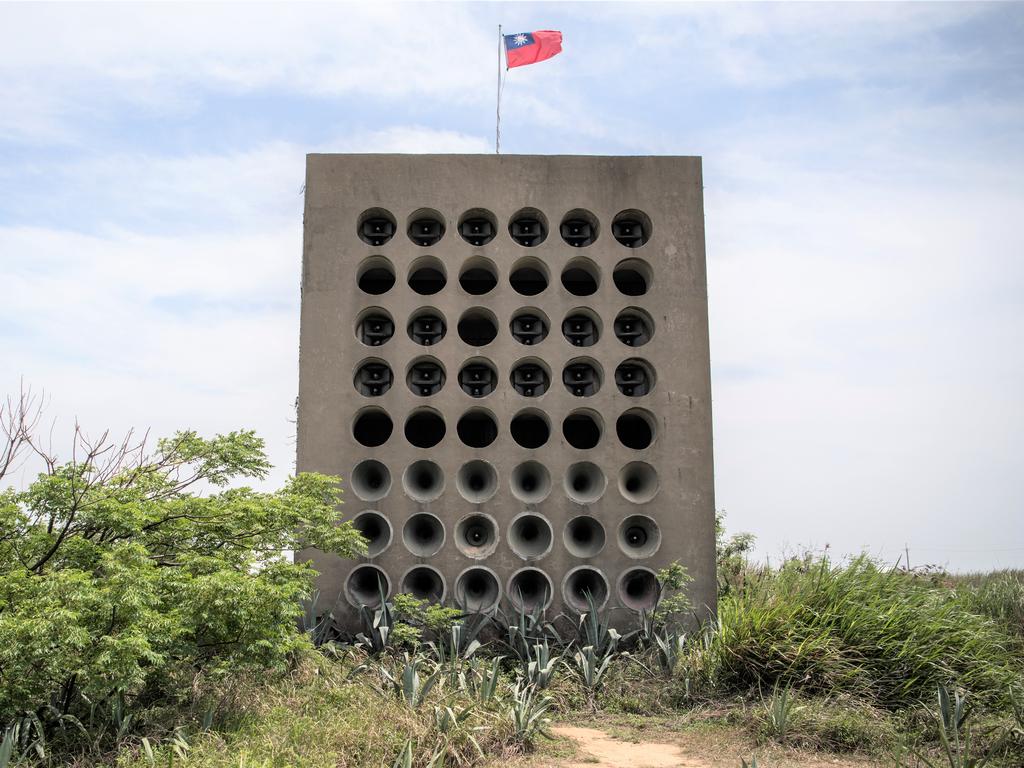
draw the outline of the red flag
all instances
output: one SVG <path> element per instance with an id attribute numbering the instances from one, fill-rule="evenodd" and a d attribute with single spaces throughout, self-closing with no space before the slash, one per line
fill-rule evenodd
<path id="1" fill-rule="evenodd" d="M 561 52 L 562 35 L 560 31 L 543 30 L 530 33 L 520 33 L 504 36 L 504 41 L 506 53 L 507 67 L 511 68 L 536 63 L 550 58 Z"/>

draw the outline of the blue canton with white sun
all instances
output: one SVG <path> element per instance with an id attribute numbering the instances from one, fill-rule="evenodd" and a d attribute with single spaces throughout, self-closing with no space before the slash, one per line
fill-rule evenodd
<path id="1" fill-rule="evenodd" d="M 528 33 L 520 33 L 512 35 L 505 35 L 505 45 L 508 50 L 521 47 L 535 43 L 534 42 L 534 38 L 532 34 Z"/>

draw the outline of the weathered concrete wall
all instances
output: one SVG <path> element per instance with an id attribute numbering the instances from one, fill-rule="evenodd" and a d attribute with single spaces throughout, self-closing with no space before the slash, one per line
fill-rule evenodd
<path id="1" fill-rule="evenodd" d="M 307 549 L 296 556 L 316 563 L 323 606 L 337 600 L 335 613 L 355 622 L 350 572 L 368 562 L 385 573 L 392 593 L 400 591 L 410 569 L 428 565 L 443 580 L 446 603 L 472 602 L 474 581 L 458 581 L 468 569 L 484 567 L 494 576 L 507 610 L 511 578 L 523 568 L 539 568 L 551 584 L 549 615 L 574 612 L 565 595 L 583 585 L 568 575 L 581 566 L 597 570 L 589 587 L 600 592 L 603 578 L 613 622 L 622 628 L 636 625 L 635 607 L 647 599 L 636 569 L 654 571 L 678 559 L 695 578 L 691 592 L 696 606 L 715 610 L 713 464 L 701 162 L 693 157 L 309 155 L 307 171 L 302 288 L 298 469 L 341 475 L 345 479 L 346 518 L 372 509 L 391 524 L 390 544 L 359 564 Z M 433 500 L 415 500 L 402 482 L 408 467 L 421 459 L 435 462 L 443 476 L 443 489 Z M 412 412 L 425 407 L 443 419 L 447 431 L 436 447 L 416 448 L 407 438 L 404 425 Z M 405 524 L 418 512 L 435 515 L 445 537 L 434 555 L 415 554 L 417 543 L 402 541 Z M 497 424 L 497 438 L 485 448 L 470 448 L 460 439 L 456 422 L 471 409 L 484 410 Z M 427 356 L 441 364 L 447 380 L 435 395 L 416 395 L 405 382 L 410 363 Z M 380 409 L 394 423 L 390 436 L 379 446 L 362 446 L 353 433 L 354 420 L 368 407 Z M 536 449 L 518 445 L 510 429 L 514 416 L 531 408 L 550 423 L 550 438 Z M 464 312 L 476 306 L 496 320 L 497 337 L 477 348 L 462 340 L 456 327 Z M 615 318 L 627 308 L 640 309 L 653 323 L 653 337 L 643 346 L 629 347 L 615 334 Z M 429 348 L 415 343 L 406 330 L 412 315 L 429 306 L 447 321 L 446 336 Z M 630 398 L 616 385 L 616 368 L 627 359 L 644 361 L 656 380 L 649 394 Z M 432 295 L 418 295 L 406 281 L 415 262 L 428 254 L 446 271 L 447 285 Z M 510 222 L 527 206 L 546 217 L 547 237 L 533 248 L 519 245 L 509 233 Z M 601 387 L 591 396 L 574 396 L 563 382 L 563 368 L 582 357 L 600 372 Z M 532 398 L 512 386 L 512 368 L 528 357 L 551 373 L 546 393 Z M 466 363 L 485 361 L 497 372 L 496 390 L 475 398 L 459 387 L 459 371 Z M 522 258 L 536 259 L 548 273 L 548 288 L 530 297 L 510 285 L 510 274 Z M 580 209 L 597 223 L 597 240 L 582 248 L 567 244 L 558 230 L 566 214 Z M 652 443 L 644 448 L 627 447 L 616 432 L 619 415 L 634 409 L 655 428 Z M 497 541 L 476 551 L 458 542 L 460 519 L 479 513 L 494 523 Z M 581 410 L 603 428 L 594 448 L 574 448 L 563 434 L 564 418 Z M 550 326 L 542 342 L 527 346 L 514 339 L 509 322 L 522 308 L 533 308 Z M 562 332 L 563 319 L 581 307 L 597 322 L 600 337 L 593 346 L 575 347 Z M 394 380 L 381 396 L 361 395 L 353 381 L 367 359 L 387 364 Z M 371 307 L 393 320 L 394 336 L 377 347 L 359 341 L 356 326 Z M 459 235 L 459 219 L 479 208 L 494 218 L 497 236 L 477 247 Z M 648 241 L 631 249 L 613 237 L 613 220 L 625 210 L 641 211 Z M 395 272 L 395 286 L 377 296 L 359 289 L 360 270 L 371 256 Z M 512 492 L 517 467 L 530 460 L 544 466 L 551 479 L 550 492 Z M 443 219 L 445 234 L 426 248 L 411 241 L 406 229 L 427 208 Z M 359 238 L 360 220 L 373 210 L 396 221 L 395 234 L 377 247 Z M 460 273 L 469 262 L 495 270 L 498 285 L 482 295 L 471 295 L 459 284 Z M 574 296 L 560 282 L 563 270 L 579 261 L 600 283 L 592 296 Z M 643 295 L 625 295 L 612 279 L 617 264 L 639 259 L 638 271 L 649 278 Z M 607 482 L 573 494 L 589 500 L 573 500 L 565 482 L 578 462 L 590 462 Z M 374 493 L 359 489 L 358 465 L 368 459 L 379 461 L 390 474 L 390 487 Z M 605 534 L 604 546 L 566 546 L 567 523 L 582 516 L 576 525 Z M 524 512 L 541 516 L 541 539 L 517 540 L 514 523 Z M 647 544 L 634 548 L 619 539 L 624 524 L 646 523 Z M 460 492 L 457 474 L 471 460 L 487 463 L 473 465 Z M 367 430 L 372 443 L 384 436 L 371 417 Z M 620 475 L 635 462 L 644 462 L 633 480 Z M 409 436 L 427 443 L 428 432 L 417 427 Z M 429 580 L 411 579 L 405 586 L 427 589 Z M 551 526 L 550 546 L 543 541 L 543 522 Z M 626 440 L 643 444 L 643 429 Z M 520 582 L 529 597 L 530 577 Z M 627 487 L 640 485 L 632 501 Z M 531 585 L 546 584 L 537 574 Z"/>

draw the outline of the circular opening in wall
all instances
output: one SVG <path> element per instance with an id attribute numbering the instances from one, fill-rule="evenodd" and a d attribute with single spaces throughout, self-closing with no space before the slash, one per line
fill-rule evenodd
<path id="1" fill-rule="evenodd" d="M 508 537 L 509 545 L 518 557 L 528 560 L 540 559 L 548 553 L 552 546 L 553 537 L 550 523 L 541 515 L 527 512 L 518 514 L 512 521 L 509 528 Z"/>
<path id="2" fill-rule="evenodd" d="M 620 548 L 627 556 L 637 559 L 651 557 L 658 551 L 661 541 L 661 534 L 660 529 L 654 519 L 645 515 L 630 515 L 623 520 L 618 529 L 618 543 Z"/>
<path id="3" fill-rule="evenodd" d="M 430 357 L 415 359 L 410 365 L 407 372 L 407 385 L 414 394 L 425 397 L 437 394 L 443 388 L 446 378 L 444 367 L 437 359 Z"/>
<path id="4" fill-rule="evenodd" d="M 650 218 L 644 213 L 638 210 L 631 209 L 622 211 L 614 217 L 612 225 L 612 233 L 617 242 L 629 248 L 638 248 L 645 244 L 651 236 L 652 228 Z"/>
<path id="5" fill-rule="evenodd" d="M 574 346 L 581 347 L 588 347 L 596 344 L 599 339 L 601 327 L 600 319 L 592 310 L 580 308 L 574 310 L 563 320 L 562 327 L 563 336 Z"/>
<path id="6" fill-rule="evenodd" d="M 540 569 L 527 567 L 518 570 L 510 577 L 507 587 L 508 597 L 514 608 L 518 611 L 534 612 L 546 609 L 550 604 L 553 594 L 553 588 L 550 578 Z"/>
<path id="7" fill-rule="evenodd" d="M 588 211 L 581 209 L 574 209 L 565 215 L 560 226 L 560 232 L 563 239 L 567 244 L 573 247 L 584 247 L 590 245 L 598 238 L 598 222 L 595 216 Z"/>
<path id="8" fill-rule="evenodd" d="M 413 411 L 405 421 L 404 432 L 407 441 L 415 447 L 425 449 L 434 447 L 441 442 L 446 433 L 446 426 L 443 418 L 440 413 L 432 409 L 424 408 Z"/>
<path id="9" fill-rule="evenodd" d="M 497 335 L 497 320 L 493 313 L 483 308 L 478 307 L 467 310 L 461 317 L 458 323 L 458 334 L 465 343 L 473 347 L 482 347 L 491 343 Z"/>
<path id="10" fill-rule="evenodd" d="M 618 290 L 623 294 L 630 296 L 639 296 L 648 293 L 652 278 L 652 270 L 647 263 L 639 259 L 626 259 L 617 264 L 613 272 L 613 281 Z"/>
<path id="11" fill-rule="evenodd" d="M 655 386 L 655 375 L 652 366 L 645 361 L 638 359 L 628 359 L 620 364 L 615 370 L 615 380 L 620 393 L 630 397 L 639 397 L 649 394 Z"/>
<path id="12" fill-rule="evenodd" d="M 578 566 L 567 573 L 563 582 L 563 600 L 573 610 L 580 613 L 590 610 L 590 600 L 596 609 L 601 609 L 608 600 L 609 586 L 606 578 L 598 569 L 588 566 Z"/>
<path id="13" fill-rule="evenodd" d="M 509 225 L 509 233 L 513 240 L 518 244 L 525 247 L 532 247 L 538 245 L 546 239 L 548 228 L 547 220 L 542 212 L 534 208 L 527 207 L 520 210 L 511 217 Z"/>
<path id="14" fill-rule="evenodd" d="M 457 423 L 457 433 L 461 441 L 466 445 L 473 448 L 484 448 L 492 444 L 498 435 L 498 427 L 493 415 L 482 409 L 473 409 L 462 415 Z"/>
<path id="15" fill-rule="evenodd" d="M 596 464 L 589 462 L 578 462 L 569 466 L 565 478 L 565 491 L 568 497 L 573 501 L 580 504 L 588 504 L 596 502 L 604 493 L 607 483 L 604 473 Z"/>
<path id="16" fill-rule="evenodd" d="M 514 497 L 527 504 L 536 504 L 541 502 L 549 495 L 551 488 L 551 479 L 550 474 L 546 467 L 537 461 L 530 460 L 522 463 L 515 467 L 511 476 L 511 491 Z"/>
<path id="17" fill-rule="evenodd" d="M 542 292 L 547 288 L 549 281 L 549 272 L 547 266 L 539 260 L 531 257 L 527 257 L 514 262 L 509 278 L 510 284 L 517 293 L 527 296 L 533 296 Z"/>
<path id="18" fill-rule="evenodd" d="M 472 460 L 462 465 L 457 474 L 456 481 L 457 488 L 461 496 L 471 503 L 480 504 L 485 502 L 495 495 L 498 487 L 498 475 L 492 464 L 482 460 Z"/>
<path id="19" fill-rule="evenodd" d="M 572 447 L 582 450 L 587 450 L 596 447 L 600 440 L 603 432 L 601 418 L 597 412 L 589 410 L 579 410 L 569 414 L 563 421 L 562 428 L 563 436 Z"/>
<path id="20" fill-rule="evenodd" d="M 477 398 L 484 397 L 495 390 L 497 383 L 497 374 L 495 368 L 490 363 L 482 358 L 475 358 L 464 364 L 459 373 L 459 381 L 461 389 L 471 396 Z"/>
<path id="21" fill-rule="evenodd" d="M 578 258 L 570 261 L 563 270 L 561 276 L 561 283 L 567 291 L 575 296 L 589 296 L 597 292 L 599 281 L 599 273 L 597 265 L 590 259 Z"/>
<path id="22" fill-rule="evenodd" d="M 369 359 L 360 363 L 356 370 L 354 378 L 354 385 L 357 391 L 362 395 L 369 397 L 381 396 L 389 390 L 392 384 L 393 376 L 391 369 L 385 362 L 375 359 Z"/>
<path id="23" fill-rule="evenodd" d="M 463 554 L 474 559 L 482 559 L 487 557 L 495 551 L 498 541 L 498 528 L 493 518 L 483 513 L 472 513 L 461 518 L 455 527 L 455 540 L 457 548 Z"/>
<path id="24" fill-rule="evenodd" d="M 570 361 L 563 370 L 563 382 L 568 391 L 576 397 L 585 397 L 593 395 L 600 389 L 602 377 L 599 366 L 596 361 L 585 358 L 579 358 Z"/>
<path id="25" fill-rule="evenodd" d="M 518 362 L 513 366 L 510 377 L 513 388 L 518 394 L 527 397 L 537 397 L 544 394 L 548 390 L 550 382 L 550 371 L 543 362 L 535 358 L 528 358 Z"/>
<path id="26" fill-rule="evenodd" d="M 647 503 L 659 492 L 659 481 L 656 471 L 651 465 L 644 462 L 631 462 L 621 469 L 619 475 L 618 484 L 620 492 L 624 498 L 635 503 Z"/>
<path id="27" fill-rule="evenodd" d="M 494 289 L 497 284 L 497 268 L 491 260 L 479 256 L 466 261 L 461 270 L 459 280 L 460 285 L 465 292 L 471 295 L 483 295 Z"/>
<path id="28" fill-rule="evenodd" d="M 620 602 L 628 609 L 637 612 L 643 611 L 649 612 L 655 608 L 660 594 L 660 586 L 653 571 L 646 568 L 633 568 L 623 573 L 618 582 L 618 594 Z"/>
<path id="29" fill-rule="evenodd" d="M 580 558 L 591 558 L 597 556 L 602 550 L 605 544 L 606 538 L 604 526 L 595 518 L 587 515 L 582 515 L 571 519 L 567 524 L 563 532 L 564 545 L 571 555 Z"/>
<path id="30" fill-rule="evenodd" d="M 363 344 L 369 346 L 381 346 L 391 339 L 394 334 L 394 321 L 390 314 L 382 308 L 376 307 L 362 311 L 357 318 L 355 331 L 357 339 Z"/>
<path id="31" fill-rule="evenodd" d="M 380 606 L 382 594 L 385 600 L 391 592 L 390 581 L 386 573 L 379 567 L 368 564 L 364 564 L 353 568 L 346 579 L 345 588 L 345 593 L 349 602 L 356 607 L 366 606 L 373 608 Z"/>
<path id="32" fill-rule="evenodd" d="M 357 442 L 366 447 L 377 447 L 384 444 L 391 436 L 393 429 L 393 423 L 391 418 L 384 410 L 377 408 L 364 408 L 357 413 L 353 421 L 352 433 Z"/>
<path id="33" fill-rule="evenodd" d="M 425 308 L 417 310 L 411 317 L 407 327 L 409 338 L 417 344 L 424 346 L 433 346 L 444 338 L 446 331 L 446 322 L 440 311 L 434 308 Z"/>
<path id="34" fill-rule="evenodd" d="M 640 450 L 645 449 L 650 446 L 654 439 L 656 432 L 656 422 L 652 413 L 642 409 L 630 409 L 619 416 L 616 422 L 616 433 L 620 442 L 629 449 Z"/>
<path id="35" fill-rule="evenodd" d="M 402 593 L 408 594 L 420 600 L 436 603 L 442 602 L 445 592 L 445 585 L 443 577 L 439 571 L 429 566 L 412 567 L 404 576 L 401 583 L 401 589 Z"/>
<path id="36" fill-rule="evenodd" d="M 441 468 L 431 460 L 418 460 L 407 467 L 403 476 L 403 486 L 407 495 L 414 500 L 420 502 L 429 502 L 439 497 L 444 490 L 444 477 Z"/>
<path id="37" fill-rule="evenodd" d="M 547 416 L 540 411 L 532 409 L 528 409 L 520 412 L 513 417 L 510 426 L 510 433 L 517 444 L 528 449 L 537 449 L 544 445 L 550 437 L 550 426 Z"/>
<path id="38" fill-rule="evenodd" d="M 424 208 L 416 211 L 408 218 L 407 232 L 409 239 L 415 244 L 422 247 L 432 246 L 441 240 L 446 230 L 444 220 L 440 213 L 431 209 Z"/>
<path id="39" fill-rule="evenodd" d="M 392 238 L 396 230 L 396 220 L 390 212 L 382 208 L 372 208 L 363 212 L 358 219 L 357 228 L 358 235 L 363 242 L 373 246 L 384 245 Z"/>
<path id="40" fill-rule="evenodd" d="M 377 501 L 383 498 L 388 494 L 391 484 L 391 478 L 389 470 L 381 462 L 374 460 L 364 460 L 354 467 L 351 477 L 351 486 L 356 496 L 365 501 Z"/>
<path id="41" fill-rule="evenodd" d="M 547 335 L 550 324 L 545 314 L 534 308 L 520 309 L 514 314 L 510 322 L 510 328 L 513 338 L 518 342 L 524 345 L 530 346 L 540 343 Z"/>
<path id="42" fill-rule="evenodd" d="M 463 571 L 456 580 L 455 599 L 458 605 L 466 611 L 475 612 L 485 612 L 495 607 L 500 599 L 501 593 L 499 582 L 493 572 L 489 569 L 481 566 L 469 568 Z"/>
<path id="43" fill-rule="evenodd" d="M 353 526 L 367 540 L 367 557 L 373 558 L 384 552 L 391 543 L 392 535 L 392 528 L 390 522 L 377 511 L 365 511 L 360 513 L 353 518 Z"/>
<path id="44" fill-rule="evenodd" d="M 393 287 L 396 281 L 394 269 L 388 260 L 378 255 L 364 259 L 357 270 L 357 285 L 365 293 L 372 295 L 380 295 L 385 293 Z"/>
<path id="45" fill-rule="evenodd" d="M 446 284 L 446 271 L 442 263 L 437 258 L 430 256 L 424 256 L 415 260 L 410 267 L 408 278 L 408 285 L 416 293 L 422 295 L 434 295 L 443 289 Z"/>
<path id="46" fill-rule="evenodd" d="M 639 347 L 644 345 L 652 338 L 654 330 L 654 324 L 649 314 L 636 308 L 631 307 L 620 312 L 614 322 L 615 335 L 623 344 L 633 347 Z"/>
<path id="47" fill-rule="evenodd" d="M 445 536 L 444 526 L 439 518 L 429 513 L 416 513 L 409 517 L 403 527 L 403 543 L 408 551 L 418 557 L 428 557 L 437 553 L 444 544 Z"/>
<path id="48" fill-rule="evenodd" d="M 482 208 L 475 208 L 464 213 L 459 222 L 459 232 L 464 240 L 474 246 L 483 246 L 494 238 L 497 229 L 496 219 L 492 213 Z"/>

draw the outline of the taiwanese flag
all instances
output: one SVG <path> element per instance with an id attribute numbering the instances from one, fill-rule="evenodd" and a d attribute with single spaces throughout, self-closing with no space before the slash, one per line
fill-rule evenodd
<path id="1" fill-rule="evenodd" d="M 543 30 L 530 33 L 520 33 L 504 36 L 507 66 L 509 68 L 532 64 L 551 58 L 561 52 L 562 35 L 560 31 Z"/>

